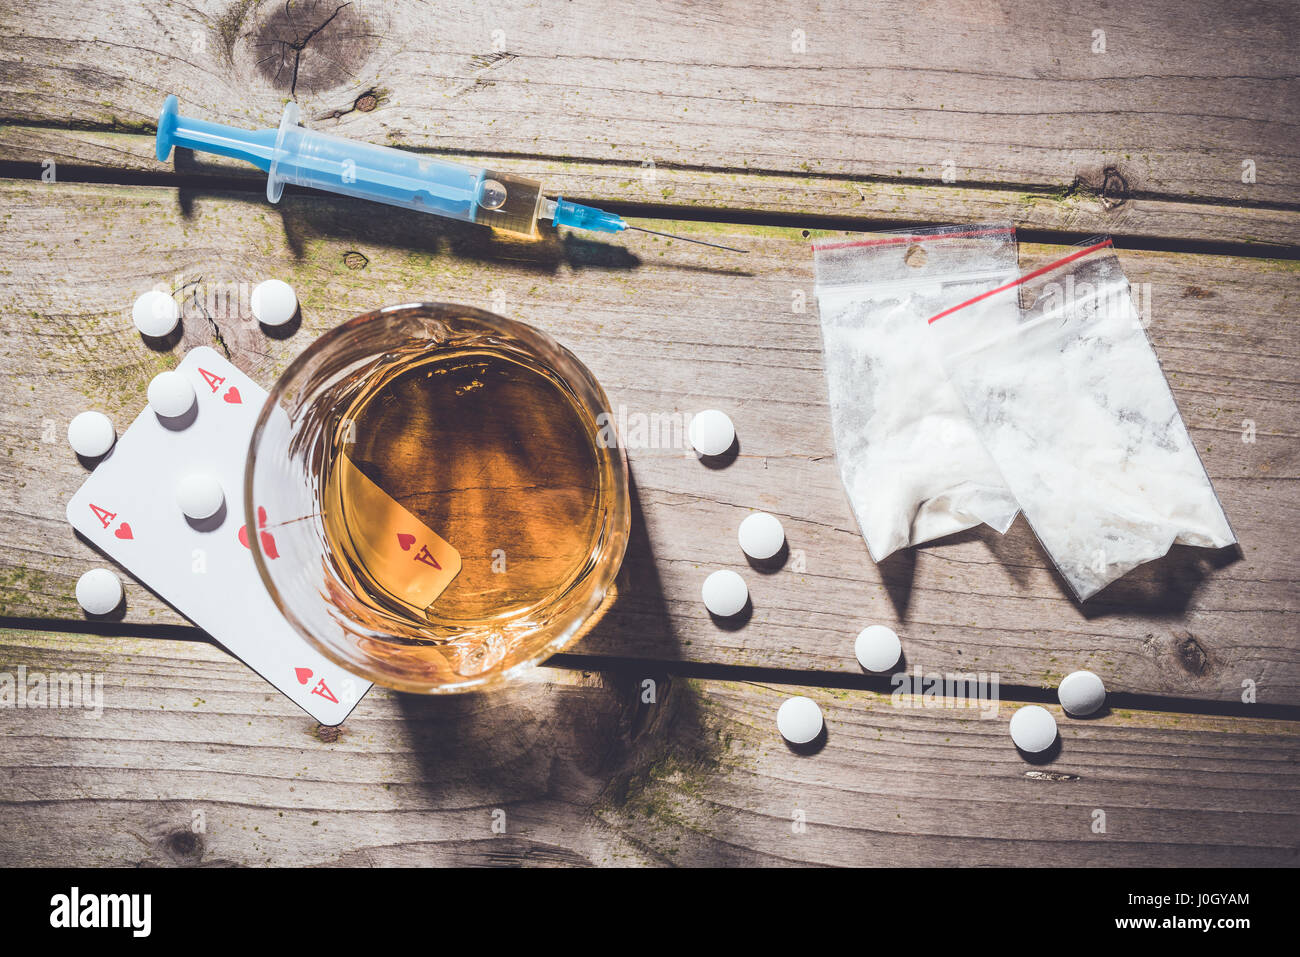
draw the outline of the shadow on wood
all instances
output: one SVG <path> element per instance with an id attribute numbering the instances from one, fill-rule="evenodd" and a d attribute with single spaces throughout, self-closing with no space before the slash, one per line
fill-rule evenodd
<path id="1" fill-rule="evenodd" d="M 621 244 L 597 241 L 545 228 L 536 240 L 514 237 L 477 225 L 394 206 L 381 205 L 315 191 L 290 189 L 273 209 L 281 216 L 287 243 L 296 258 L 306 259 L 309 240 L 324 238 L 401 251 L 480 262 L 487 262 L 538 273 L 555 274 L 563 264 L 572 268 L 631 269 L 641 265 L 641 259 Z M 202 196 L 231 196 L 222 184 L 198 179 L 205 175 L 229 175 L 227 170 L 195 159 L 192 151 L 178 147 L 174 166 L 183 179 L 178 189 L 178 200 L 183 217 L 193 217 L 196 199 Z M 253 194 L 246 198 L 258 201 Z"/>
<path id="2" fill-rule="evenodd" d="M 1136 615 L 1144 617 L 1160 617 L 1183 614 L 1192 606 L 1196 591 L 1210 578 L 1214 571 L 1230 566 L 1244 557 L 1238 543 L 1223 548 L 1209 549 L 1175 544 L 1166 555 L 1136 568 L 1103 589 L 1081 606 L 1082 615 L 1089 620 L 1114 615 Z M 1069 591 L 1062 580 L 1062 588 Z"/>
<path id="3" fill-rule="evenodd" d="M 629 496 L 631 507 L 631 526 L 627 551 L 616 582 L 617 593 L 615 599 L 599 622 L 570 650 L 576 654 L 591 653 L 600 648 L 636 649 L 636 654 L 624 657 L 652 658 L 674 661 L 681 660 L 683 654 L 672 623 L 651 544 L 634 473 L 629 473 Z M 635 642 L 628 642 L 628 636 L 635 636 Z"/>
<path id="4" fill-rule="evenodd" d="M 307 244 L 310 239 L 323 238 L 481 263 L 497 264 L 536 273 L 556 274 L 562 265 L 571 269 L 630 270 L 644 265 L 641 253 L 662 257 L 673 241 L 622 233 L 610 241 L 590 238 L 598 234 L 558 231 L 548 223 L 540 223 L 536 239 L 511 236 L 486 227 L 394 206 L 388 206 L 306 189 L 290 188 L 274 208 L 281 216 L 287 245 L 298 260 L 308 259 Z M 191 150 L 176 148 L 175 170 L 182 177 L 176 193 L 183 217 L 193 217 L 196 199 L 201 196 L 229 196 L 242 183 L 231 178 L 226 168 L 196 160 Z M 672 269 L 710 274 L 753 276 L 730 260 L 720 260 L 717 264 L 673 263 Z M 261 203 L 254 193 L 246 198 Z"/>
<path id="5" fill-rule="evenodd" d="M 666 716 L 670 679 L 656 666 L 626 662 L 602 673 L 537 671 L 504 686 L 484 692 L 441 696 L 397 695 L 407 744 L 422 767 L 420 793 L 408 796 L 412 810 L 481 804 L 481 836 L 514 834 L 512 842 L 499 842 L 504 858 L 497 863 L 540 863 L 560 852 L 566 864 L 593 862 L 575 858 L 571 851 L 519 838 L 522 828 L 539 835 L 560 826 L 572 828 L 573 806 L 594 806 L 613 782 L 633 779 Z M 621 628 L 652 637 L 646 654 L 676 659 L 677 652 L 634 481 L 630 479 L 631 535 L 614 602 L 578 648 L 603 630 Z M 564 805 L 549 823 L 534 819 L 547 797 L 559 798 Z M 511 822 L 511 805 L 527 803 L 528 820 Z M 554 682 L 557 674 L 572 675 L 572 686 Z M 481 858 L 481 848 L 470 855 Z"/>

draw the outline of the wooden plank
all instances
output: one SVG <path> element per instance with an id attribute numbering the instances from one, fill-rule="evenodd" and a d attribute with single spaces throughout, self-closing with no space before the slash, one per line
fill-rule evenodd
<path id="1" fill-rule="evenodd" d="M 0 540 L 0 614 L 17 617 L 76 618 L 72 583 L 101 559 L 66 526 L 63 505 L 87 474 L 63 441 L 67 420 L 86 407 L 103 408 L 122 427 L 142 409 L 148 380 L 188 348 L 219 335 L 237 363 L 265 385 L 318 333 L 367 308 L 420 298 L 467 302 L 526 320 L 555 335 L 591 366 L 631 431 L 648 420 L 722 407 L 737 422 L 742 454 L 725 469 L 707 469 L 678 448 L 632 447 L 638 517 L 616 604 L 575 650 L 595 655 L 857 673 L 851 639 L 867 622 L 891 623 L 903 637 L 909 665 L 997 671 L 1005 684 L 1051 686 L 1073 668 L 1091 667 L 1115 690 L 1235 701 L 1253 681 L 1263 702 L 1300 701 L 1300 663 L 1295 640 L 1297 560 L 1290 541 L 1297 517 L 1296 264 L 1269 260 L 1120 251 L 1125 269 L 1153 305 L 1152 337 L 1195 441 L 1242 542 L 1242 557 L 1183 548 L 1135 572 L 1083 609 L 1069 598 L 1023 523 L 1005 537 L 976 530 L 875 567 L 854 525 L 837 473 L 825 396 L 809 253 L 800 231 L 684 223 L 664 226 L 751 248 L 745 258 L 651 239 L 592 242 L 565 235 L 528 246 L 473 230 L 332 200 L 290 200 L 275 212 L 245 196 L 179 194 L 172 189 L 9 183 L 2 186 L 7 229 L 0 233 L 0 366 L 7 519 Z M 167 353 L 145 349 L 127 318 L 133 298 L 154 283 L 244 289 L 272 274 L 293 282 L 303 303 L 303 328 L 284 341 L 265 337 L 243 307 L 209 320 L 188 301 L 183 344 Z M 785 522 L 793 559 L 773 574 L 751 570 L 734 544 L 737 524 L 752 508 L 772 511 Z M 714 567 L 737 567 L 749 580 L 756 611 L 744 628 L 723 629 L 711 621 L 698 600 L 700 581 Z M 134 584 L 128 586 L 128 621 L 179 623 L 175 613 Z M 1027 265 L 1059 253 L 1059 247 L 1025 247 Z"/>
<path id="2" fill-rule="evenodd" d="M 1294 722 L 1121 711 L 1084 721 L 1059 718 L 1063 747 L 1049 763 L 1026 763 L 1010 743 L 1006 725 L 1018 703 L 1003 700 L 995 717 L 881 694 L 663 678 L 635 671 L 595 674 L 539 668 L 526 679 L 491 694 L 422 698 L 374 689 L 336 735 L 326 734 L 257 676 L 206 643 L 2 631 L 0 673 L 32 683 L 37 675 L 102 675 L 103 711 L 94 721 L 74 709 L 0 708 L 0 865 L 531 865 L 634 864 L 1015 865 L 1295 865 L 1300 742 Z M 796 754 L 775 733 L 774 710 L 792 692 L 814 696 L 826 714 L 828 738 L 815 754 Z M 655 703 L 642 703 L 646 678 L 655 680 Z"/>
<path id="3" fill-rule="evenodd" d="M 1182 247 L 1189 243 L 1246 245 L 1285 254 L 1300 243 L 1300 210 L 1263 206 L 1214 204 L 1149 196 L 1121 195 L 1110 191 L 1105 177 L 1089 176 L 1055 189 L 905 182 L 889 180 L 665 167 L 629 170 L 626 165 L 524 156 L 508 158 L 440 152 L 442 158 L 477 166 L 508 165 L 510 171 L 542 181 L 552 195 L 626 211 L 626 215 L 730 217 L 762 220 L 788 226 L 813 226 L 863 230 L 907 227 L 938 222 L 1014 221 L 1020 229 L 1080 236 L 1109 233 L 1149 244 Z M 145 134 L 0 124 L 0 162 L 17 176 L 50 177 L 69 182 L 147 176 L 162 183 L 200 191 L 245 183 L 254 192 L 262 193 L 266 175 L 241 161 L 208 155 L 197 161 L 184 149 L 167 165 L 156 161 L 154 136 Z"/>
<path id="4" fill-rule="evenodd" d="M 580 0 L 557 7 L 520 2 L 491 5 L 309 1 L 290 4 L 217 2 L 144 6 L 101 0 L 80 4 L 77 17 L 51 18 L 41 4 L 24 0 L 0 11 L 6 56 L 0 66 L 0 120 L 21 125 L 139 132 L 152 129 L 164 91 L 177 93 L 188 112 L 229 123 L 274 125 L 286 98 L 297 99 L 311 123 L 368 141 L 501 157 L 536 156 L 621 164 L 633 176 L 646 161 L 659 166 L 903 181 L 1069 188 L 1079 177 L 1100 182 L 1109 168 L 1114 193 L 1293 205 L 1300 160 L 1294 148 L 1299 92 L 1291 41 L 1300 31 L 1300 10 L 1283 0 L 1256 4 L 1248 17 L 1229 16 L 1215 0 L 1153 5 L 1137 0 L 1081 9 L 1065 0 L 964 0 L 958 4 L 889 0 L 866 7 L 843 0 L 792 10 L 778 0 L 734 0 L 702 6 Z"/>

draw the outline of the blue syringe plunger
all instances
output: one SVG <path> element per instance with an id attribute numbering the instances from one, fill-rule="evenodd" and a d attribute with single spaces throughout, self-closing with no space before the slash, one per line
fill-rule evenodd
<path id="1" fill-rule="evenodd" d="M 165 162 L 174 145 L 248 161 L 267 173 L 267 197 L 272 202 L 278 202 L 286 184 L 304 186 L 480 224 L 535 238 L 539 208 L 543 200 L 540 182 L 484 168 L 475 168 L 404 150 L 358 142 L 301 127 L 297 103 L 286 104 L 278 128 L 246 130 L 180 115 L 176 96 L 168 96 L 160 113 L 156 141 L 156 156 Z"/>
<path id="2" fill-rule="evenodd" d="M 248 161 L 265 171 L 269 170 L 273 155 L 277 131 L 273 129 L 245 130 L 182 116 L 178 112 L 178 99 L 174 94 L 166 98 L 159 117 L 156 139 L 156 155 L 159 161 L 166 161 L 175 145 L 201 152 L 214 153 Z"/>

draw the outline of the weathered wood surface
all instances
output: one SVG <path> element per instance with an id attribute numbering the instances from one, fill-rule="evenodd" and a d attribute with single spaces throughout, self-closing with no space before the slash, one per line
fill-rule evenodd
<path id="1" fill-rule="evenodd" d="M 643 201 L 638 182 L 643 165 L 728 174 L 771 173 L 794 182 L 750 195 L 757 208 L 806 212 L 811 195 L 830 192 L 812 205 L 841 215 L 856 202 L 853 181 L 1070 191 L 1080 182 L 1106 192 L 1111 204 L 1126 197 L 1210 200 L 1293 209 L 1300 162 L 1294 146 L 1300 87 L 1293 61 L 1300 11 L 1287 1 L 1255 4 L 1248 15 L 1228 17 L 1217 0 L 1157 4 L 1136 0 L 1080 8 L 1068 0 L 835 2 L 795 8 L 776 0 L 670 6 L 589 0 L 558 5 L 395 2 L 204 2 L 180 5 L 82 2 L 75 16 L 51 16 L 47 5 L 24 0 L 0 10 L 0 120 L 11 126 L 126 133 L 151 132 L 164 93 L 177 93 L 188 113 L 244 125 L 275 125 L 285 99 L 295 98 L 309 124 L 348 136 L 420 149 L 529 161 L 533 158 L 606 164 L 605 180 L 577 193 Z M 121 155 L 62 133 L 44 140 L 24 128 L 5 135 L 0 159 L 27 159 L 42 147 L 56 160 L 133 165 L 141 153 L 133 144 Z M 690 203 L 694 180 L 680 196 L 661 184 L 656 202 Z M 1253 237 L 1258 213 L 1243 211 L 1236 239 Z M 623 185 L 608 177 L 610 164 L 623 168 Z"/>
<path id="2" fill-rule="evenodd" d="M 9 617 L 76 618 L 72 587 L 78 574 L 102 560 L 65 525 L 63 505 L 87 474 L 63 439 L 68 419 L 85 408 L 102 408 L 123 428 L 142 409 L 148 380 L 193 345 L 218 341 L 249 374 L 266 385 L 314 335 L 363 310 L 418 298 L 477 304 L 538 325 L 572 348 L 593 370 L 629 421 L 722 407 L 737 421 L 741 455 L 726 468 L 710 470 L 678 448 L 632 448 L 637 511 L 634 537 L 613 611 L 574 651 L 601 656 L 857 673 L 851 639 L 866 622 L 893 623 L 903 637 L 908 664 L 934 670 L 996 670 L 1006 684 L 1049 686 L 1073 668 L 1091 667 L 1115 690 L 1236 701 L 1250 680 L 1265 703 L 1300 702 L 1300 652 L 1296 647 L 1297 396 L 1296 267 L 1293 261 L 1121 250 L 1130 280 L 1151 286 L 1152 336 L 1194 439 L 1242 542 L 1241 556 L 1182 548 L 1131 575 L 1082 609 L 1068 595 L 1023 523 L 1005 537 L 975 531 L 874 566 L 853 523 L 835 466 L 807 244 L 800 230 L 682 223 L 667 226 L 751 248 L 747 258 L 646 238 L 599 242 L 565 236 L 530 245 L 502 241 L 477 230 L 330 198 L 289 199 L 277 210 L 245 193 L 10 182 L 0 185 L 0 375 L 5 396 L 0 419 L 8 444 L 0 460 L 6 519 L 0 538 L 0 613 Z M 243 290 L 271 274 L 293 282 L 303 303 L 303 327 L 284 340 L 265 337 L 242 306 L 186 299 L 184 341 L 169 352 L 150 351 L 129 323 L 129 304 L 147 287 Z M 735 528 L 751 508 L 772 511 L 786 524 L 792 559 L 776 573 L 750 569 L 735 544 Z M 750 581 L 755 613 L 741 628 L 720 629 L 699 604 L 699 584 L 713 567 L 735 567 Z M 130 622 L 180 622 L 178 615 L 132 583 L 126 611 Z M 1058 253 L 1060 248 L 1029 246 L 1022 253 L 1027 265 Z"/>
<path id="3" fill-rule="evenodd" d="M 700 864 L 979 865 L 1060 862 L 1100 866 L 1295 865 L 1300 739 L 1295 722 L 1122 711 L 1083 721 L 1059 717 L 1063 746 L 1051 762 L 1027 764 L 1010 743 L 1006 726 L 1018 703 L 1004 700 L 995 718 L 872 693 L 673 679 L 632 670 L 601 674 L 543 668 L 499 693 L 427 699 L 374 689 L 334 737 L 241 665 L 208 643 L 0 631 L 0 675 L 102 674 L 104 712 L 95 720 L 74 709 L 0 709 L 0 865 L 437 864 L 556 865 Z M 797 754 L 782 743 L 774 728 L 775 708 L 788 693 L 810 694 L 824 708 L 829 734 L 817 754 Z M 642 703 L 644 679 L 656 680 L 656 703 Z"/>
<path id="4" fill-rule="evenodd" d="M 803 689 L 825 708 L 830 736 L 816 756 L 792 753 L 774 730 L 775 706 L 808 673 L 856 675 L 852 637 L 868 621 L 898 628 L 909 668 L 998 673 L 1004 686 L 1051 686 L 1077 666 L 1098 671 L 1113 691 L 1235 703 L 1249 684 L 1264 704 L 1300 704 L 1295 535 L 1300 511 L 1296 299 L 1300 7 L 1272 1 L 1231 17 L 1213 0 L 1080 8 L 1063 0 L 782 4 L 772 0 L 665 6 L 594 0 L 552 5 L 293 0 L 144 5 L 93 0 L 70 14 L 25 0 L 0 9 L 0 175 L 0 238 L 1 622 L 43 619 L 46 633 L 0 630 L 0 677 L 18 669 L 103 673 L 107 710 L 94 722 L 68 710 L 0 710 L 0 864 L 465 863 L 1297 864 L 1297 727 L 1295 722 L 1117 710 L 1091 721 L 1061 720 L 1063 748 L 1051 762 L 1027 764 L 1006 738 L 1012 701 L 992 720 L 861 690 Z M 265 385 L 318 333 L 365 308 L 418 298 L 468 302 L 534 323 L 572 347 L 605 385 L 625 425 L 719 406 L 737 421 L 741 455 L 724 469 L 708 470 L 679 448 L 633 447 L 637 526 L 612 612 L 573 650 L 597 672 L 545 668 L 498 694 L 429 701 L 375 689 L 337 735 L 320 729 L 254 674 L 184 626 L 146 639 L 59 634 L 80 616 L 71 593 L 77 575 L 103 559 L 67 529 L 62 506 L 86 474 L 63 440 L 68 419 L 88 406 L 110 412 L 121 430 L 143 407 L 146 382 L 195 344 L 214 344 Z M 977 531 L 873 565 L 856 530 L 835 470 L 807 245 L 809 230 L 1005 219 L 1050 241 L 1112 231 L 1128 276 L 1151 298 L 1153 339 L 1195 441 L 1242 542 L 1239 555 L 1179 548 L 1079 609 L 1021 522 L 1005 538 Z M 315 196 L 265 205 L 255 169 L 182 152 L 166 166 L 153 159 L 153 126 L 163 95 L 174 92 L 190 114 L 246 126 L 273 125 L 291 97 L 314 129 L 534 174 L 559 193 L 674 222 L 665 226 L 753 249 L 744 259 L 644 238 L 551 237 L 530 246 L 413 215 Z M 159 282 L 185 300 L 184 336 L 167 351 L 149 351 L 129 324 L 130 301 Z M 247 313 L 247 289 L 272 274 L 293 282 L 303 300 L 303 325 L 282 340 L 265 337 Z M 739 628 L 718 628 L 698 603 L 699 582 L 713 567 L 735 567 L 750 581 L 755 613 Z M 753 508 L 781 515 L 793 552 L 781 570 L 750 569 L 734 544 L 737 523 Z M 184 619 L 131 581 L 122 631 Z M 770 683 L 666 678 L 673 669 L 723 673 L 733 665 L 765 667 Z M 1022 249 L 1026 265 L 1061 252 L 1045 244 Z M 640 702 L 644 678 L 657 680 L 658 703 Z"/>
<path id="5" fill-rule="evenodd" d="M 745 218 L 793 226 L 831 226 L 847 229 L 914 227 L 926 223 L 1012 221 L 1023 231 L 1080 236 L 1108 232 L 1146 245 L 1211 246 L 1230 243 L 1235 251 L 1291 255 L 1300 242 L 1300 210 L 1266 205 L 1222 205 L 1122 192 L 1114 179 L 1088 173 L 1066 186 L 1049 189 L 913 182 L 832 176 L 812 177 L 755 172 L 666 167 L 629 170 L 626 165 L 522 156 L 508 158 L 440 152 L 440 157 L 477 166 L 508 164 L 511 171 L 543 181 L 550 194 L 596 205 L 660 217 Z M 154 135 L 0 124 L 0 165 L 27 179 L 47 174 L 68 182 L 148 177 L 150 182 L 213 189 L 244 185 L 258 195 L 264 191 L 265 175 L 246 163 L 208 155 L 197 160 L 185 149 L 164 165 L 156 160 Z"/>

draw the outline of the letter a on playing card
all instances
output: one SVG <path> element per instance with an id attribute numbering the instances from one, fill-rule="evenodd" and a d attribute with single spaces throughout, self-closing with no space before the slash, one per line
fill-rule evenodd
<path id="1" fill-rule="evenodd" d="M 225 378 L 203 368 L 199 367 L 198 371 L 213 393 L 215 393 L 225 381 Z"/>
<path id="2" fill-rule="evenodd" d="M 116 513 L 112 512 L 93 503 L 91 503 L 89 507 L 101 524 L 103 528 L 107 529 L 116 517 Z"/>

